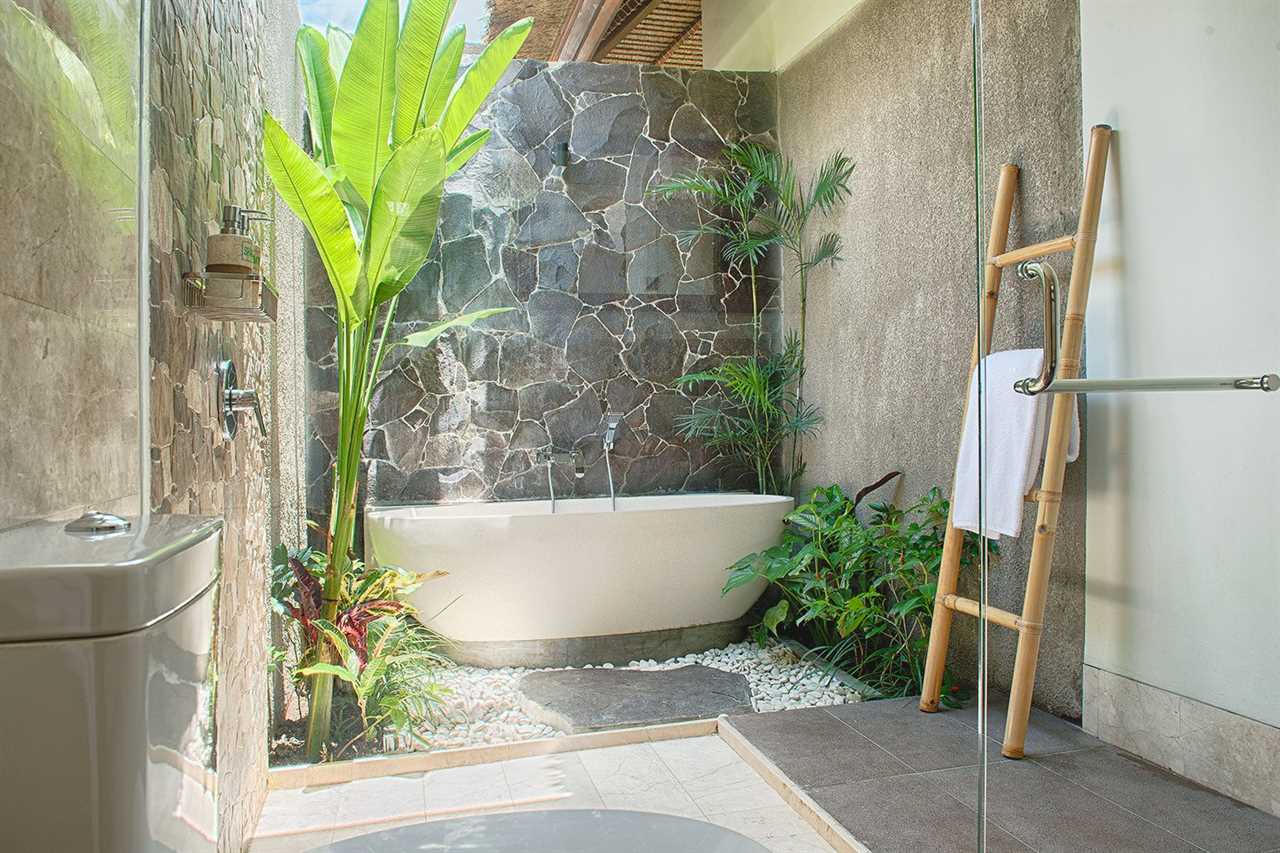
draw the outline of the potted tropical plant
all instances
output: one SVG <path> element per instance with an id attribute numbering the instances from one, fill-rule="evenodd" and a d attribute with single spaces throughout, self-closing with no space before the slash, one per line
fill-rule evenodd
<path id="1" fill-rule="evenodd" d="M 411 0 L 401 23 L 399 0 L 368 0 L 352 36 L 302 27 L 295 42 L 305 83 L 312 155 L 295 142 L 269 113 L 264 116 L 264 157 L 274 188 L 309 230 L 333 290 L 336 304 L 339 423 L 319 620 L 334 625 L 346 579 L 352 569 L 351 551 L 358 515 L 356 503 L 369 398 L 389 346 L 430 346 L 444 334 L 506 309 L 494 309 L 453 317 L 395 342 L 388 341 L 400 294 L 427 261 L 434 240 L 444 180 L 481 150 L 490 131 L 466 131 L 529 33 L 533 19 L 520 20 L 495 37 L 471 65 L 459 74 L 466 29 L 445 29 L 455 0 Z M 313 632 L 313 659 L 335 667 L 311 667 L 306 751 L 309 760 L 320 760 L 330 732 L 333 680 L 344 651 L 322 631 Z"/>

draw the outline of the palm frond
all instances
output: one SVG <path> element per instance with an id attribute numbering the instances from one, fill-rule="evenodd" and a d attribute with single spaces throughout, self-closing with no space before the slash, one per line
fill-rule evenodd
<path id="1" fill-rule="evenodd" d="M 675 195 L 686 194 L 707 198 L 718 204 L 730 205 L 735 197 L 735 189 L 729 185 L 724 175 L 712 174 L 688 173 L 678 175 L 660 183 L 650 189 L 649 193 L 657 197 L 668 198 Z"/>
<path id="2" fill-rule="evenodd" d="M 830 156 L 819 170 L 809 191 L 804 206 L 807 213 L 816 209 L 824 214 L 829 213 L 837 203 L 848 197 L 851 193 L 849 182 L 856 165 L 849 156 L 842 151 L 838 151 Z"/>
<path id="3" fill-rule="evenodd" d="M 842 237 L 838 233 L 832 232 L 822 236 L 813 252 L 804 262 L 804 267 L 808 270 L 826 263 L 833 266 L 842 260 L 841 253 L 843 245 Z"/>

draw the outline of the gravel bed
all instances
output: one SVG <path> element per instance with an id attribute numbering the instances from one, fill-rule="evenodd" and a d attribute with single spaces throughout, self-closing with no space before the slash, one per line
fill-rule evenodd
<path id="1" fill-rule="evenodd" d="M 523 697 L 517 686 L 521 677 L 532 670 L 521 668 L 486 669 L 461 665 L 441 671 L 438 682 L 450 691 L 443 704 L 441 723 L 426 736 L 436 750 L 554 737 L 564 733 L 533 720 L 523 711 Z M 819 665 L 803 661 L 785 645 L 772 644 L 762 649 L 749 641 L 662 661 L 650 660 L 631 661 L 629 669 L 670 669 L 695 663 L 744 675 L 751 689 L 753 706 L 758 712 L 831 705 L 862 701 L 858 692 L 831 678 Z"/>

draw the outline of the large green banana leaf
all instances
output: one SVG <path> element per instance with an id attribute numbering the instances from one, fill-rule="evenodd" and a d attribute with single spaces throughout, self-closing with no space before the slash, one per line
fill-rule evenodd
<path id="1" fill-rule="evenodd" d="M 314 151 L 326 166 L 332 166 L 334 161 L 331 146 L 332 115 L 337 86 L 331 64 L 329 43 L 320 31 L 310 26 L 299 28 L 295 41 L 295 49 L 303 78 Z"/>
<path id="2" fill-rule="evenodd" d="M 129 17 L 99 0 L 64 0 L 63 4 L 71 14 L 76 51 L 90 71 L 110 123 L 112 134 L 124 148 L 136 144 L 137 128 L 137 100 L 134 88 L 134 56 L 122 47 L 137 37 L 136 25 L 131 26 Z"/>
<path id="3" fill-rule="evenodd" d="M 421 121 L 427 125 L 433 125 L 438 123 L 443 113 L 449 96 L 457 80 L 457 75 L 466 42 L 466 31 L 464 25 L 456 25 L 450 29 L 443 39 L 434 61 L 426 93 Z"/>
<path id="4" fill-rule="evenodd" d="M 468 327 L 488 317 L 508 312 L 516 309 L 508 307 L 481 310 L 458 316 L 436 324 L 424 330 L 412 333 L 399 343 L 403 345 L 419 347 L 428 347 L 446 332 L 457 327 Z"/>
<path id="5" fill-rule="evenodd" d="M 342 202 L 326 177 L 322 168 L 296 144 L 270 114 L 264 115 L 264 145 L 265 163 L 276 190 L 308 229 L 327 272 L 335 295 L 341 322 L 356 325 L 361 321 L 352 304 L 360 278 L 360 260 Z"/>
<path id="6" fill-rule="evenodd" d="M 390 155 L 390 138 L 394 106 L 394 73 L 399 11 L 397 0 L 368 0 L 358 24 L 339 84 L 334 108 L 332 134 L 335 160 L 362 199 L 370 201 L 378 177 Z"/>
<path id="7" fill-rule="evenodd" d="M 352 44 L 352 35 L 340 27 L 329 24 L 326 28 L 325 34 L 329 49 L 329 60 L 335 81 L 340 80 L 343 69 Z"/>
<path id="8" fill-rule="evenodd" d="M 445 158 L 441 134 L 438 128 L 428 127 L 420 130 L 398 147 L 380 176 L 371 207 L 364 254 L 366 276 L 374 289 L 373 298 L 375 304 L 386 301 L 401 291 L 427 260 L 436 227 L 443 183 Z"/>
<path id="9" fill-rule="evenodd" d="M 444 177 L 450 176 L 464 165 L 482 149 L 491 134 L 489 128 L 471 134 L 456 145 L 448 154 Z"/>
<path id="10" fill-rule="evenodd" d="M 450 97 L 441 122 L 445 145 L 451 148 L 457 142 L 484 101 L 489 95 L 528 36 L 533 23 L 533 18 L 526 18 L 512 24 L 490 42 L 476 60 L 467 70 Z"/>
<path id="11" fill-rule="evenodd" d="M 443 30 L 452 13 L 456 0 L 410 0 L 401 32 L 396 57 L 396 98 L 393 139 L 396 144 L 404 142 L 415 132 L 426 101 L 435 58 Z"/>

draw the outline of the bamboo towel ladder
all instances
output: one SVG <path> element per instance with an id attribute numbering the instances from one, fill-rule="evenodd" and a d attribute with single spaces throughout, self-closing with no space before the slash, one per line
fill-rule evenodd
<path id="1" fill-rule="evenodd" d="M 1091 131 L 1083 194 L 1076 233 L 1008 252 L 1008 230 L 1019 175 L 1017 166 L 1005 163 L 1000 170 L 988 244 L 981 309 L 983 322 L 974 339 L 969 374 L 989 351 L 1002 270 L 1025 261 L 1074 250 L 1067 307 L 1063 322 L 1058 373 L 1064 379 L 1078 378 L 1081 366 L 1083 327 L 1092 270 L 1111 130 L 1107 125 L 1096 125 Z M 1063 486 L 1074 394 L 1055 394 L 1041 485 L 1027 497 L 1039 503 L 1022 613 L 1017 614 L 989 606 L 984 613 L 987 621 L 1019 633 L 1002 752 L 1008 758 L 1023 757 Z M 927 713 L 938 710 L 953 615 L 957 612 L 976 617 L 980 613 L 979 602 L 956 595 L 964 532 L 955 528 L 948 519 L 933 614 L 929 648 L 919 708 Z"/>

